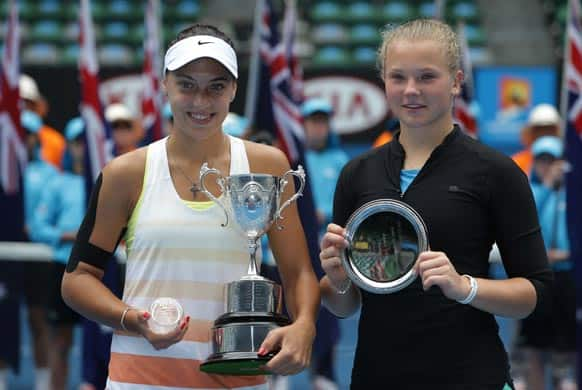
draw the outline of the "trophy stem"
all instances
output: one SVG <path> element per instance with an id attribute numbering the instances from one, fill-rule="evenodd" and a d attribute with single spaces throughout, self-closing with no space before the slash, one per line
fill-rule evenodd
<path id="1" fill-rule="evenodd" d="M 257 241 L 258 237 L 253 237 L 255 238 L 249 238 L 248 240 L 248 244 L 250 256 L 250 261 L 247 273 L 247 276 L 258 276 L 256 259 Z"/>

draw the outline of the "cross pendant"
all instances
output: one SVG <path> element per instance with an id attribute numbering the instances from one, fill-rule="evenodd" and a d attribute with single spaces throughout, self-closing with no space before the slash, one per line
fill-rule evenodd
<path id="1" fill-rule="evenodd" d="M 189 190 L 191 193 L 192 191 L 193 196 L 196 196 L 197 193 L 201 191 L 201 189 L 198 184 L 194 183 L 192 183 L 192 185 Z"/>

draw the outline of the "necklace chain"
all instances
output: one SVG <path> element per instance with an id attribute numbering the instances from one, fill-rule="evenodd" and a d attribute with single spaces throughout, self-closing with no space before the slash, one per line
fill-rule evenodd
<path id="1" fill-rule="evenodd" d="M 195 199 L 197 193 L 202 191 L 200 184 L 191 179 L 191 178 L 183 169 L 180 165 L 176 164 L 174 164 L 175 166 L 180 172 L 191 184 L 189 190 L 192 194 Z M 224 145 L 227 146 L 227 153 L 230 154 L 230 149 L 228 146 L 228 141 L 229 141 L 228 137 L 225 137 L 225 140 Z"/>
<path id="2" fill-rule="evenodd" d="M 191 184 L 191 186 L 188 190 L 192 193 L 193 197 L 196 197 L 196 194 L 201 191 L 201 189 L 200 185 L 190 178 L 185 172 L 179 165 L 176 165 L 176 166 L 183 176 L 188 179 L 188 180 Z"/>

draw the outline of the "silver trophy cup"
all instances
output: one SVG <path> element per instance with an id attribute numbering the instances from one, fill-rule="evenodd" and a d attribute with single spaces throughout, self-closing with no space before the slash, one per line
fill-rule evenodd
<path id="1" fill-rule="evenodd" d="M 200 176 L 201 191 L 219 205 L 225 213 L 225 226 L 233 219 L 240 231 L 247 239 L 250 258 L 247 274 L 239 280 L 226 284 L 226 312 L 215 321 L 212 330 L 212 355 L 199 367 L 203 372 L 227 375 L 254 375 L 269 374 L 261 368 L 273 355 L 259 356 L 257 352 L 269 331 L 290 323 L 289 319 L 282 313 L 282 289 L 280 285 L 257 274 L 256 252 L 260 237 L 269 230 L 272 224 L 282 219 L 281 212 L 302 194 L 305 184 L 305 173 L 300 165 L 296 171 L 290 170 L 280 177 L 267 174 L 241 174 L 224 177 L 218 169 L 210 168 L 206 163 L 201 167 Z M 300 180 L 300 187 L 292 197 L 280 205 L 281 195 L 289 181 L 294 176 Z M 214 174 L 223 196 L 221 200 L 214 196 L 205 186 L 205 177 L 210 174 Z"/>

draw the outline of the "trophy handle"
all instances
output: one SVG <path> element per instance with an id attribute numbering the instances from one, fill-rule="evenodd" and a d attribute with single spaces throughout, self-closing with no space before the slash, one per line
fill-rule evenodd
<path id="1" fill-rule="evenodd" d="M 221 173 L 218 169 L 214 168 L 209 168 L 206 161 L 202 166 L 200 170 L 200 174 L 199 179 L 201 190 L 204 194 L 221 207 L 225 215 L 225 223 L 221 224 L 222 227 L 225 227 L 228 223 L 228 213 L 223 203 L 217 198 L 206 188 L 205 183 L 205 179 L 207 175 L 213 173 L 217 175 L 218 177 L 216 181 L 220 188 L 221 194 L 225 193 L 225 180 Z"/>
<path id="2" fill-rule="evenodd" d="M 281 212 L 299 197 L 302 196 L 305 185 L 305 173 L 303 168 L 300 164 L 296 170 L 290 170 L 286 172 L 280 179 L 280 194 L 282 194 L 285 188 L 288 183 L 288 179 L 286 177 L 290 175 L 298 178 L 300 182 L 300 186 L 296 193 L 289 199 L 283 203 L 283 204 L 277 211 L 275 217 L 277 228 L 278 230 L 282 230 L 283 228 L 279 223 L 280 220 L 283 219 Z"/>

